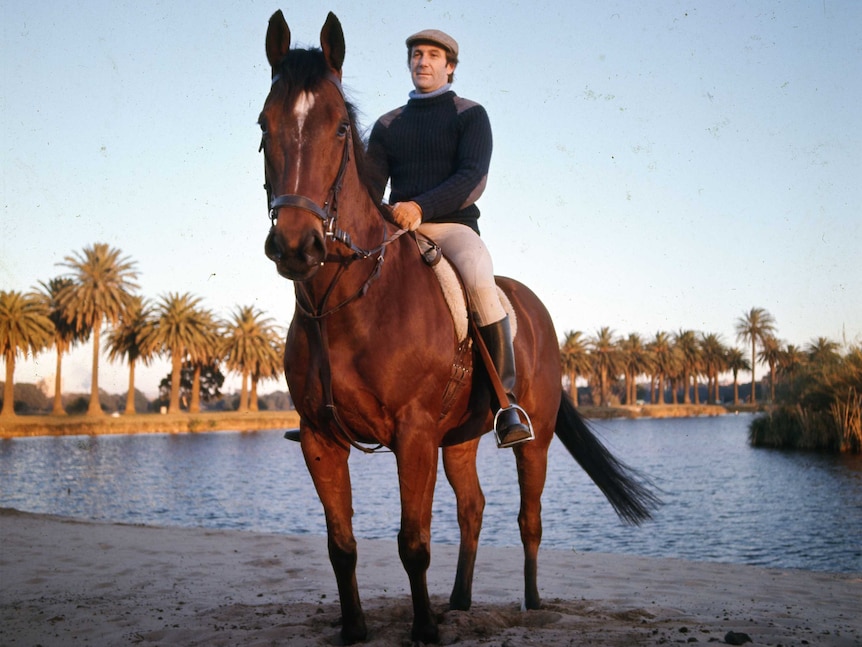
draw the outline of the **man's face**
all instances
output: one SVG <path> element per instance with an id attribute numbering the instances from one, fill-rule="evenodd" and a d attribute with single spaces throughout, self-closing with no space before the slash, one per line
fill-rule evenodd
<path id="1" fill-rule="evenodd" d="M 454 66 L 447 62 L 445 50 L 437 46 L 428 44 L 417 44 L 412 47 L 410 61 L 411 77 L 415 88 L 418 92 L 425 93 L 433 92 L 447 83 L 449 75 L 454 72 Z"/>

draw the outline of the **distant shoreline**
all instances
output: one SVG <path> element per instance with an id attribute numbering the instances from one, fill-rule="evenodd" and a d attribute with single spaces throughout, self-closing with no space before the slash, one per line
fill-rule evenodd
<path id="1" fill-rule="evenodd" d="M 299 417 L 296 411 L 271 411 L 241 412 L 224 412 L 179 413 L 173 414 L 144 413 L 114 416 L 107 414 L 96 417 L 81 415 L 54 416 L 50 415 L 20 415 L 7 420 L 0 420 L 0 438 L 14 438 L 40 436 L 142 434 L 149 433 L 187 433 L 221 431 L 252 431 L 296 427 L 299 423 Z"/>
<path id="2" fill-rule="evenodd" d="M 587 419 L 636 418 L 668 418 L 707 417 L 741 413 L 756 413 L 763 410 L 763 405 L 736 405 L 696 404 L 644 404 L 640 405 L 624 405 L 603 407 L 587 406 L 579 406 L 578 411 Z"/>
<path id="3" fill-rule="evenodd" d="M 142 434 L 149 433 L 187 433 L 221 431 L 253 431 L 284 428 L 293 428 L 299 426 L 299 417 L 296 411 L 275 411 L 241 412 L 221 412 L 182 413 L 174 414 L 142 413 L 132 415 L 106 415 L 92 418 L 85 415 L 20 415 L 0 422 L 0 438 L 14 438 L 42 436 Z M 720 405 L 644 405 L 605 407 L 581 406 L 578 411 L 587 419 L 636 418 L 670 418 L 716 416 L 739 412 L 750 413 L 758 411 L 758 407 L 750 406 L 728 407 Z"/>

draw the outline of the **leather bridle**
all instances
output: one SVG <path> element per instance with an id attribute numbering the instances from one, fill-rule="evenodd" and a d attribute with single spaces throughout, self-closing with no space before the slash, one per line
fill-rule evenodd
<path id="1" fill-rule="evenodd" d="M 300 194 L 286 194 L 274 196 L 267 176 L 264 187 L 267 192 L 267 200 L 271 225 L 275 225 L 280 208 L 292 207 L 301 209 L 311 213 L 320 219 L 323 223 L 326 237 L 334 240 L 343 244 L 355 252 L 360 250 L 354 249 L 350 235 L 337 227 L 337 217 L 338 201 L 350 155 L 351 127 L 348 125 L 344 136 L 345 140 L 339 169 L 328 193 L 327 199 L 322 207 L 310 198 Z M 267 132 L 263 131 L 259 152 L 263 151 L 266 158 L 265 144 Z"/>

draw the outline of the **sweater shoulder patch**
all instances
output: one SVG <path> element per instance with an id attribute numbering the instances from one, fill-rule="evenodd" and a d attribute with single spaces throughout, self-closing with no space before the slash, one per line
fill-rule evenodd
<path id="1" fill-rule="evenodd" d="M 385 114 L 378 119 L 378 122 L 383 126 L 388 128 L 391 124 L 404 110 L 404 105 Z"/>
<path id="2" fill-rule="evenodd" d="M 477 102 L 458 96 L 456 96 L 454 100 L 456 111 L 459 115 L 468 110 L 475 107 L 482 107 Z"/>

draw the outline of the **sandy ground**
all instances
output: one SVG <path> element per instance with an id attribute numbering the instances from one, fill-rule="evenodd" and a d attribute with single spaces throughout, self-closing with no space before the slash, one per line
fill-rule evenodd
<path id="1" fill-rule="evenodd" d="M 281 645 L 322 646 L 340 644 L 337 594 L 323 538 L 94 523 L 0 510 L 0 646 L 134 645 Z M 545 607 L 540 611 L 521 612 L 521 557 L 519 549 L 480 548 L 474 587 L 474 606 L 468 613 L 445 610 L 457 556 L 455 547 L 438 545 L 433 552 L 428 585 L 441 620 L 441 644 L 468 646 L 612 646 L 725 643 L 728 632 L 746 633 L 755 645 L 862 645 L 862 574 L 842 575 L 603 554 L 548 551 L 540 553 L 540 587 Z M 409 645 L 411 610 L 407 584 L 394 541 L 359 542 L 360 562 L 358 577 L 370 631 L 369 645 Z"/>

